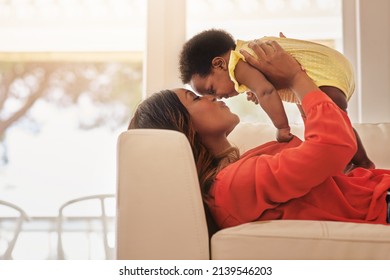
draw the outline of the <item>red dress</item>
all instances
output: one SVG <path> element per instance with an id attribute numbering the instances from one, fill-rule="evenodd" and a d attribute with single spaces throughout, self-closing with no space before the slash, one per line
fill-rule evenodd
<path id="1" fill-rule="evenodd" d="M 342 174 L 344 169 L 356 151 L 356 144 L 355 135 L 348 117 L 321 91 L 315 91 L 306 95 L 302 102 L 307 117 L 305 125 L 305 142 L 295 137 L 288 143 L 270 142 L 253 149 L 244 154 L 239 160 L 223 169 L 218 173 L 214 184 L 210 189 L 208 203 L 211 212 L 217 224 L 222 228 L 233 226 L 252 221 L 284 219 L 345 221 L 386 224 L 387 210 L 386 197 L 387 191 L 390 187 L 390 170 L 370 170 L 358 168 L 346 175 Z"/>

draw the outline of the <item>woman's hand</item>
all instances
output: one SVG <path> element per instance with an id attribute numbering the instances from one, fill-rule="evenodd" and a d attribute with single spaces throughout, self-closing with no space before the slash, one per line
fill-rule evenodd
<path id="1" fill-rule="evenodd" d="M 268 41 L 264 42 L 259 40 L 256 40 L 249 43 L 249 47 L 254 51 L 257 56 L 257 58 L 251 55 L 247 52 L 243 50 L 241 52 L 248 63 L 263 73 L 266 77 L 274 86 L 277 89 L 287 88 L 292 90 L 300 100 L 309 92 L 313 90 L 318 90 L 318 88 L 306 73 L 301 66 L 291 55 L 284 51 L 282 47 L 275 41 Z"/>
<path id="2" fill-rule="evenodd" d="M 251 55 L 245 51 L 241 51 L 248 63 L 262 72 L 267 78 L 277 89 L 290 87 L 296 75 L 302 71 L 300 64 L 290 55 L 282 49 L 280 45 L 275 41 L 267 41 L 265 42 L 256 40 L 249 43 L 249 47 L 253 49 L 258 58 Z"/>

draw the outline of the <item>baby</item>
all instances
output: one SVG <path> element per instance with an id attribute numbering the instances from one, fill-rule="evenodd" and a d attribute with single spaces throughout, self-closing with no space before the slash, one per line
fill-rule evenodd
<path id="1" fill-rule="evenodd" d="M 285 88 L 276 89 L 261 72 L 246 63 L 241 51 L 246 51 L 254 56 L 254 52 L 248 47 L 249 42 L 241 41 L 236 42 L 230 34 L 223 30 L 210 29 L 199 33 L 186 42 L 182 49 L 180 56 L 180 70 L 182 82 L 190 85 L 197 92 L 202 95 L 209 94 L 221 98 L 228 98 L 243 92 L 248 92 L 248 99 L 252 100 L 259 104 L 270 118 L 277 129 L 276 139 L 280 142 L 288 142 L 292 138 L 288 121 L 282 101 L 293 102 L 297 104 L 304 119 L 306 115 L 301 108 L 300 102 L 290 90 Z M 331 48 L 312 42 L 281 37 L 265 37 L 260 40 L 265 42 L 271 40 L 277 41 L 283 49 L 294 57 L 320 89 L 328 95 L 345 113 L 347 109 L 347 103 L 354 91 L 355 85 L 353 71 L 350 63 L 342 54 Z M 351 167 L 375 168 L 374 164 L 368 157 L 359 136 L 355 131 L 358 146 L 358 150 L 351 162 Z"/>

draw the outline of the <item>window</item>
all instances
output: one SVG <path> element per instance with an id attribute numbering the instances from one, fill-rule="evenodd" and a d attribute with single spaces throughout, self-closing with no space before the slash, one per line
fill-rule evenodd
<path id="1" fill-rule="evenodd" d="M 115 193 L 116 171 L 116 141 L 119 133 L 126 129 L 133 109 L 142 97 L 142 75 L 145 32 L 146 2 L 141 0 L 52 0 L 6 1 L 0 0 L 0 36 L 5 39 L 0 47 L 0 188 L 2 199 L 9 201 L 24 209 L 31 218 L 15 247 L 14 258 L 31 259 L 51 258 L 55 240 L 52 236 L 59 207 L 68 200 L 87 195 Z M 31 245 L 38 246 L 33 250 L 29 249 Z"/>

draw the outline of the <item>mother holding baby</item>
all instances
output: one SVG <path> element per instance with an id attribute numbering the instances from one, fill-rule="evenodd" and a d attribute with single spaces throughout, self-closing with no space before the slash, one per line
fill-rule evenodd
<path id="1" fill-rule="evenodd" d="M 302 68 L 300 64 L 275 41 L 260 41 L 249 44 L 257 58 L 247 52 L 243 53 L 248 65 L 263 75 L 268 82 L 269 89 L 288 88 L 300 102 L 305 116 L 305 132 L 303 140 L 291 135 L 292 139 L 287 142 L 279 142 L 275 141 L 263 144 L 240 156 L 237 148 L 228 143 L 227 136 L 239 122 L 239 117 L 231 112 L 225 104 L 213 96 L 200 96 L 191 91 L 184 89 L 164 90 L 153 95 L 142 102 L 138 107 L 129 125 L 129 129 L 149 128 L 174 130 L 185 134 L 191 146 L 194 156 L 203 197 L 218 227 L 223 228 L 254 221 L 281 219 L 344 221 L 366 223 L 389 224 L 389 202 L 390 170 L 356 168 L 344 175 L 344 168 L 349 164 L 357 149 L 356 137 L 348 117 L 313 81 Z"/>

